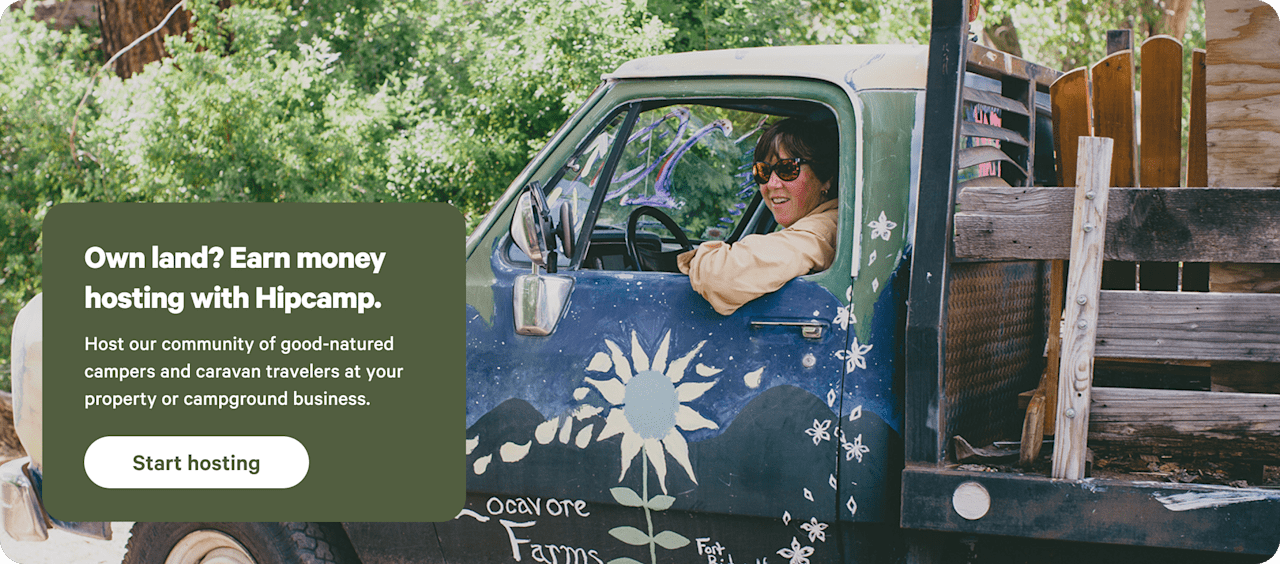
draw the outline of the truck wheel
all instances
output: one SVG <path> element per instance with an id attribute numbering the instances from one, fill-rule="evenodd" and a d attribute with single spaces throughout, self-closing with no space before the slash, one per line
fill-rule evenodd
<path id="1" fill-rule="evenodd" d="M 123 564 L 348 564 L 356 562 L 345 538 L 332 524 L 288 522 L 274 523 L 140 523 L 133 525 Z"/>

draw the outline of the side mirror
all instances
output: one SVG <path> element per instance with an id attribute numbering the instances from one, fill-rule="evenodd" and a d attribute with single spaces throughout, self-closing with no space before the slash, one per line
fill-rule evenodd
<path id="1" fill-rule="evenodd" d="M 516 333 L 521 335 L 544 336 L 551 334 L 564 313 L 575 281 L 571 277 L 556 275 L 556 240 L 560 238 L 566 254 L 572 254 L 573 224 L 567 206 L 560 205 L 560 230 L 553 228 L 552 215 L 541 188 L 537 182 L 531 182 L 519 197 L 511 230 L 513 241 L 535 264 L 533 272 L 516 278 L 513 289 L 513 317 Z M 539 274 L 538 266 L 547 269 L 547 274 Z"/>
<path id="2" fill-rule="evenodd" d="M 551 214 L 541 188 L 537 182 L 530 182 L 517 200 L 515 215 L 512 222 L 511 233 L 515 244 L 538 266 L 554 268 L 554 259 L 548 260 L 555 248 L 555 233 L 552 227 Z"/>

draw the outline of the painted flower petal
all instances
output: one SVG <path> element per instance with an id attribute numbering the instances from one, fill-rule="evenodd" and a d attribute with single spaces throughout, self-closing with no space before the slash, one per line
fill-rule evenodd
<path id="1" fill-rule="evenodd" d="M 580 421 L 594 416 L 602 412 L 603 408 L 587 404 L 583 404 L 575 408 L 572 414 L 572 416 Z"/>
<path id="2" fill-rule="evenodd" d="M 691 431 L 701 429 L 719 429 L 716 423 L 705 418 L 695 410 L 685 405 L 681 405 L 676 413 L 676 423 L 679 428 L 686 431 Z"/>
<path id="3" fill-rule="evenodd" d="M 652 361 L 651 369 L 657 372 L 665 373 L 668 359 L 671 330 L 668 330 L 661 342 L 659 348 Z"/>
<path id="4" fill-rule="evenodd" d="M 621 457 L 622 467 L 619 481 L 623 480 L 633 460 L 640 452 L 645 441 L 633 432 L 623 433 L 621 449 Z"/>
<path id="5" fill-rule="evenodd" d="M 600 434 L 597 438 L 597 442 L 621 433 L 626 434 L 634 434 L 629 422 L 626 418 L 622 408 L 611 410 L 606 419 L 606 423 Z M 552 427 L 553 432 L 555 427 Z"/>
<path id="6" fill-rule="evenodd" d="M 672 383 L 678 383 L 683 379 L 684 373 L 692 359 L 700 352 L 706 341 L 701 341 L 691 351 L 684 356 L 671 363 L 666 374 Z"/>
<path id="7" fill-rule="evenodd" d="M 636 373 L 647 371 L 650 369 L 650 365 L 649 358 L 639 343 L 637 334 L 633 330 L 631 341 L 631 353 Z"/>
<path id="8" fill-rule="evenodd" d="M 690 382 L 679 385 L 676 390 L 678 401 L 682 403 L 690 401 L 699 398 L 708 390 L 716 384 L 719 380 L 706 382 Z"/>
<path id="9" fill-rule="evenodd" d="M 579 448 L 586 448 L 590 442 L 594 424 L 589 424 L 579 431 L 575 439 L 575 445 Z"/>
<path id="10" fill-rule="evenodd" d="M 555 432 L 559 426 L 559 417 L 540 423 L 535 429 L 535 437 L 539 444 L 548 444 L 555 437 Z"/>
<path id="11" fill-rule="evenodd" d="M 649 460 L 653 465 L 659 480 L 663 493 L 667 493 L 667 488 L 665 483 L 666 469 L 666 453 L 661 441 L 657 439 L 644 439 L 644 450 Z"/>
<path id="12" fill-rule="evenodd" d="M 564 424 L 559 433 L 559 441 L 563 444 L 568 444 L 572 433 L 573 419 L 572 417 L 566 417 Z"/>
<path id="13" fill-rule="evenodd" d="M 500 456 L 502 461 L 507 463 L 516 462 L 522 460 L 528 453 L 533 442 L 531 441 L 521 445 L 512 442 L 508 442 L 502 445 L 500 449 Z"/>
<path id="14" fill-rule="evenodd" d="M 718 374 L 723 371 L 723 369 L 709 366 L 699 362 L 695 367 L 695 372 L 700 376 L 709 378 Z"/>
<path id="15" fill-rule="evenodd" d="M 596 352 L 592 359 L 587 367 L 587 370 L 597 372 L 608 372 L 612 367 L 612 363 L 609 358 L 609 356 L 602 352 Z"/>
<path id="16" fill-rule="evenodd" d="M 623 384 L 628 383 L 632 375 L 630 364 L 623 352 L 618 346 L 610 340 L 606 339 L 605 344 L 610 349 L 611 357 L 614 363 L 615 372 Z"/>
<path id="17" fill-rule="evenodd" d="M 602 380 L 594 380 L 590 378 L 585 378 L 584 380 L 595 387 L 611 405 L 622 405 L 625 398 L 625 385 L 616 379 Z"/>
<path id="18" fill-rule="evenodd" d="M 692 481 L 696 484 L 697 480 L 694 472 L 691 466 L 687 443 L 679 431 L 673 428 L 668 432 L 667 436 L 662 439 L 662 443 L 666 449 L 685 471 Z"/>

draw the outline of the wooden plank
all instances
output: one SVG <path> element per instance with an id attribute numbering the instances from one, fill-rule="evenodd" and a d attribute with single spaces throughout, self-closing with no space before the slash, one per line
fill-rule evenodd
<path id="1" fill-rule="evenodd" d="M 1130 189 L 1111 189 L 1105 257 L 1109 260 L 1192 262 L 1280 263 L 1280 188 L 1186 188 Z M 1070 189 L 1046 187 L 985 188 L 975 187 L 963 191 L 958 198 L 959 211 L 955 217 L 955 252 L 957 257 L 970 258 L 1049 260 L 1067 258 L 1069 249 L 1068 218 L 1072 208 Z"/>
<path id="2" fill-rule="evenodd" d="M 1027 404 L 1020 444 L 1019 465 L 1026 467 L 1031 465 L 1039 458 L 1044 435 L 1052 435 L 1056 430 L 1056 409 L 1047 409 L 1047 405 L 1057 407 L 1059 369 L 1061 353 L 1061 323 L 1064 306 L 1065 280 L 1065 263 L 1061 260 L 1055 260 L 1051 262 L 1050 275 L 1049 306 L 1046 365 L 1038 386 Z"/>
<path id="3" fill-rule="evenodd" d="M 1248 264 L 1214 263 L 1210 272 L 1209 290 L 1213 292 L 1261 293 L 1280 293 L 1280 264 Z"/>
<path id="4" fill-rule="evenodd" d="M 1213 364 L 1211 378 L 1211 389 L 1216 392 L 1268 393 L 1280 394 L 1280 364 L 1274 363 L 1242 362 L 1220 362 Z"/>
<path id="5" fill-rule="evenodd" d="M 1047 406 L 1056 406 L 1058 401 L 1058 368 L 1060 364 L 1062 345 L 1062 318 L 1065 306 L 1066 264 L 1061 260 L 1053 260 L 1050 267 L 1050 309 L 1048 334 L 1045 400 Z M 1056 431 L 1056 409 L 1047 409 L 1044 418 L 1044 435 L 1053 435 Z"/>
<path id="6" fill-rule="evenodd" d="M 1141 113 L 1141 138 L 1140 186 L 1179 187 L 1182 178 L 1181 167 L 1182 72 L 1183 48 L 1180 42 L 1165 34 L 1150 38 L 1142 44 L 1141 53 L 1142 68 Z M 1160 291 L 1177 291 L 1179 282 L 1179 265 L 1175 263 L 1142 262 L 1138 267 L 1138 287 L 1143 290 Z"/>
<path id="7" fill-rule="evenodd" d="M 1277 62 L 1277 53 L 1280 48 L 1280 24 L 1274 9 L 1260 0 L 1218 0 L 1206 4 L 1207 41 L 1206 98 L 1208 155 L 1207 161 L 1209 186 L 1274 186 L 1280 184 L 1280 125 L 1280 66 Z"/>
<path id="8" fill-rule="evenodd" d="M 1165 455 L 1244 459 L 1271 461 L 1280 459 L 1280 395 L 1098 387 L 1092 393 L 1088 439 L 1091 447 L 1107 450 L 1115 448 L 1135 452 L 1145 451 Z"/>
<path id="9" fill-rule="evenodd" d="M 1205 61 L 1206 53 L 1204 49 L 1194 49 L 1192 58 L 1187 165 L 1187 176 L 1186 187 L 1209 187 L 1207 156 L 1206 104 Z"/>
<path id="10" fill-rule="evenodd" d="M 1144 41 L 1141 48 L 1142 72 L 1141 111 L 1141 167 L 1140 186 L 1177 187 L 1181 181 L 1181 165 L 1182 73 L 1183 48 L 1180 42 L 1166 35 L 1159 35 Z"/>
<path id="11" fill-rule="evenodd" d="M 1112 174 L 1110 181 L 1112 187 L 1135 187 L 1137 178 L 1134 95 L 1134 76 L 1132 51 L 1121 51 L 1111 55 L 1094 65 L 1091 69 L 1095 127 L 1094 136 L 1113 138 L 1115 151 L 1111 168 Z"/>
<path id="12" fill-rule="evenodd" d="M 1217 0 L 1206 4 L 1206 28 L 1207 50 L 1205 57 L 1206 168 L 1207 186 L 1253 185 L 1262 186 L 1280 186 L 1280 122 L 1280 69 L 1276 56 L 1280 40 L 1280 23 L 1273 8 L 1258 0 Z M 1280 269 L 1274 265 L 1211 264 L 1208 284 L 1212 291 L 1230 290 L 1241 292 L 1263 290 L 1280 285 Z M 1228 366 L 1214 366 L 1212 378 L 1221 385 L 1239 379 Z"/>
<path id="13" fill-rule="evenodd" d="M 1074 187 L 1076 162 L 1077 140 L 1080 136 L 1092 136 L 1092 107 L 1089 96 L 1088 73 L 1086 68 L 1080 67 L 1061 76 L 1050 88 L 1052 120 L 1057 150 L 1056 155 L 1059 186 Z"/>
<path id="14" fill-rule="evenodd" d="M 1060 71 L 1036 64 L 1010 54 L 983 46 L 975 42 L 964 42 L 968 48 L 967 61 L 969 71 L 1000 80 L 1006 77 L 1012 77 L 1024 80 L 1032 81 L 1041 86 L 1047 87 L 1051 84 L 1061 75 Z"/>
<path id="15" fill-rule="evenodd" d="M 981 176 L 960 183 L 960 188 L 962 191 L 969 188 L 1007 188 L 1011 186 L 1002 177 L 996 176 Z"/>
<path id="16" fill-rule="evenodd" d="M 1060 364 L 1056 430 L 1051 474 L 1053 478 L 1077 480 L 1084 478 L 1094 350 L 1102 265 L 1102 249 L 1105 237 L 1111 157 L 1114 152 L 1113 139 L 1083 136 L 1079 141 L 1075 202 L 1072 226 L 1071 265 L 1068 276 L 1067 295 L 1071 304 L 1065 308 L 1065 331 L 1062 359 Z"/>
<path id="17" fill-rule="evenodd" d="M 1280 311 L 1280 295 L 1183 292 L 1144 292 L 1104 291 L 1101 297 L 1097 331 L 1097 356 L 1112 358 L 1144 358 L 1280 362 L 1280 325 L 1276 321 Z"/>

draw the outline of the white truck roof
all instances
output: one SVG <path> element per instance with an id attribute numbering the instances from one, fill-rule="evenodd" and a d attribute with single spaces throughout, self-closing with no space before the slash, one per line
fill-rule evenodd
<path id="1" fill-rule="evenodd" d="M 682 78 L 720 76 L 777 76 L 814 78 L 845 85 L 853 90 L 876 89 L 924 89 L 926 80 L 928 47 L 924 45 L 817 45 L 750 48 L 680 53 L 641 58 L 626 62 L 612 73 L 605 75 L 604 79 L 665 78 Z"/>

